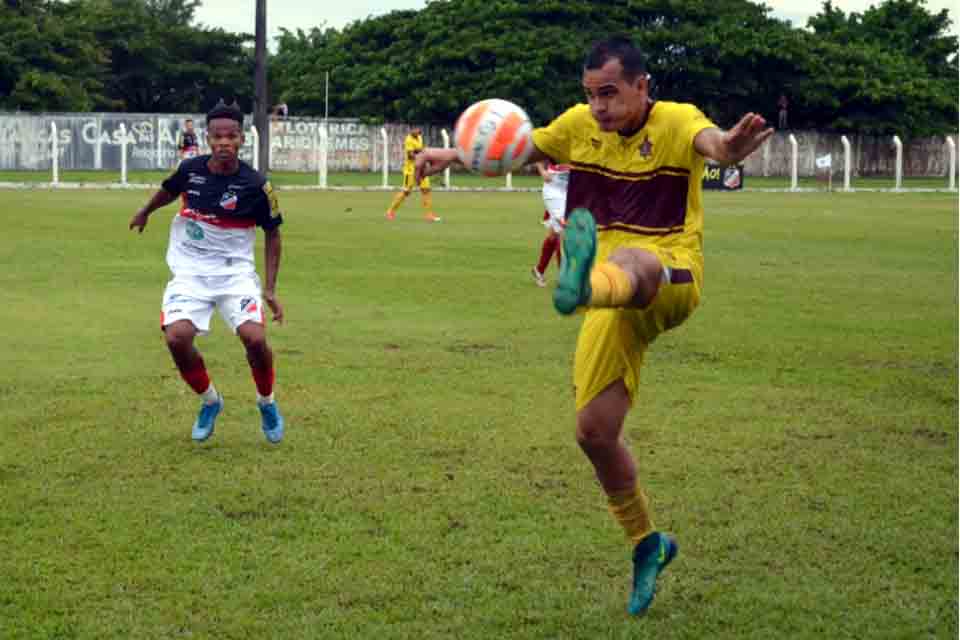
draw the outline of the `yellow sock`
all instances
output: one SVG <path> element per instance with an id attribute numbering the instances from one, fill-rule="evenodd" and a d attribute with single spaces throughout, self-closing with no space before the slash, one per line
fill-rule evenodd
<path id="1" fill-rule="evenodd" d="M 421 191 L 422 203 L 425 214 L 430 214 L 433 212 L 432 207 L 432 191 Z"/>
<path id="2" fill-rule="evenodd" d="M 404 200 L 407 196 L 407 193 L 401 190 L 394 198 L 389 208 L 389 211 L 396 211 L 400 206 Z"/>
<path id="3" fill-rule="evenodd" d="M 608 496 L 608 506 L 611 513 L 617 520 L 623 528 L 627 537 L 635 545 L 648 535 L 654 531 L 654 527 L 647 498 L 643 490 L 635 486 L 634 489 Z"/>
<path id="4" fill-rule="evenodd" d="M 590 275 L 590 283 L 592 291 L 589 305 L 597 307 L 619 307 L 626 306 L 632 299 L 635 293 L 629 277 L 622 268 L 611 262 L 604 262 L 595 266 Z"/>

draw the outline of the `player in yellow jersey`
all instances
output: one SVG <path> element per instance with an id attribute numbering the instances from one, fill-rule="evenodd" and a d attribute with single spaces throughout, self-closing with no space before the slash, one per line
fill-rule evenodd
<path id="1" fill-rule="evenodd" d="M 561 272 L 554 296 L 554 306 L 563 315 L 586 309 L 576 349 L 574 369 L 577 441 L 593 465 L 610 510 L 633 544 L 633 583 L 628 609 L 631 614 L 643 614 L 653 601 L 657 576 L 678 553 L 674 538 L 655 530 L 647 497 L 638 484 L 636 462 L 621 437 L 625 417 L 636 399 L 640 367 L 645 351 L 659 334 L 682 323 L 698 305 L 703 285 L 702 231 L 703 219 L 701 184 L 705 157 L 727 166 L 743 160 L 774 133 L 762 117 L 749 112 L 730 130 L 719 129 L 694 105 L 651 100 L 645 58 L 627 37 L 615 37 L 594 44 L 585 59 L 581 82 L 588 103 L 574 106 L 545 127 L 533 131 L 534 150 L 528 162 L 547 160 L 571 165 Z M 455 151 L 428 148 L 417 158 L 418 176 L 438 173 L 456 159 Z"/>
<path id="2" fill-rule="evenodd" d="M 386 214 L 387 220 L 395 220 L 397 210 L 416 185 L 418 185 L 421 193 L 425 219 L 430 222 L 438 222 L 442 219 L 434 214 L 432 207 L 432 197 L 429 177 L 425 177 L 415 182 L 415 158 L 423 150 L 422 129 L 414 126 L 406 137 L 404 143 L 403 185 L 401 190 L 394 198 Z"/>

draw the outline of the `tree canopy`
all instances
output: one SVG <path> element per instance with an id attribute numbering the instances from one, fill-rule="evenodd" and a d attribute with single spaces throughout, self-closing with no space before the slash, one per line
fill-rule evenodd
<path id="1" fill-rule="evenodd" d="M 282 32 L 269 63 L 273 101 L 286 101 L 295 115 L 323 115 L 328 73 L 330 115 L 378 121 L 452 123 L 463 108 L 480 98 L 499 97 L 524 105 L 536 123 L 543 123 L 582 98 L 580 78 L 584 53 L 591 42 L 614 33 L 630 35 L 647 52 L 658 98 L 694 102 L 724 127 L 753 110 L 775 121 L 776 101 L 781 92 L 789 97 L 792 127 L 922 136 L 956 131 L 958 112 L 958 49 L 948 12 L 931 13 L 923 0 L 885 0 L 861 13 L 845 13 L 827 0 L 803 29 L 776 18 L 763 3 L 742 0 L 432 0 L 420 11 L 399 11 L 354 22 L 340 30 L 328 28 Z M 247 108 L 254 102 L 252 36 L 196 26 L 194 15 L 198 0 L 0 0 L 0 109 L 198 112 L 222 97 L 235 97 Z"/>

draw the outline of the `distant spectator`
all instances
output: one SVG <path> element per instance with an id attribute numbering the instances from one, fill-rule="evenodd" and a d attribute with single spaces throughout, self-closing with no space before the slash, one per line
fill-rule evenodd
<path id="1" fill-rule="evenodd" d="M 778 114 L 778 129 L 784 129 L 788 128 L 788 112 L 789 102 L 785 94 L 781 94 L 777 102 Z"/>
<path id="2" fill-rule="evenodd" d="M 289 110 L 288 105 L 284 102 L 278 104 L 273 107 L 273 116 L 276 118 L 285 118 L 289 117 Z"/>

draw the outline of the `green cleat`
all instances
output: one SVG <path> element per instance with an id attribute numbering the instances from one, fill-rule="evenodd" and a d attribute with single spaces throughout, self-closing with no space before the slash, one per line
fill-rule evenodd
<path id="1" fill-rule="evenodd" d="M 674 558 L 679 550 L 676 542 L 671 536 L 658 532 L 654 532 L 645 538 L 635 547 L 633 557 L 634 571 L 633 586 L 628 607 L 629 614 L 635 616 L 644 614 L 652 603 L 656 592 L 656 581 L 658 576 Z"/>
<path id="2" fill-rule="evenodd" d="M 563 235 L 562 260 L 557 286 L 553 295 L 555 308 L 560 313 L 566 315 L 572 314 L 578 307 L 588 304 L 591 294 L 590 275 L 596 254 L 597 242 L 596 224 L 590 211 L 583 208 L 577 208 L 570 213 L 567 219 Z"/>

